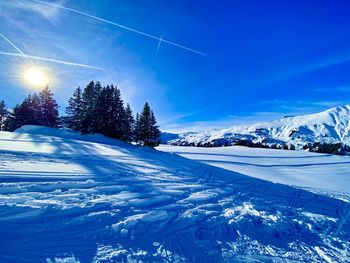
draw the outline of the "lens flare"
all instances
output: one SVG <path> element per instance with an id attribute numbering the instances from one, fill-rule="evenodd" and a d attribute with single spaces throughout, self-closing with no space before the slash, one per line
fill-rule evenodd
<path id="1" fill-rule="evenodd" d="M 24 72 L 24 79 L 26 83 L 35 88 L 42 88 L 48 85 L 48 78 L 45 73 L 41 70 L 37 68 L 31 67 Z"/>

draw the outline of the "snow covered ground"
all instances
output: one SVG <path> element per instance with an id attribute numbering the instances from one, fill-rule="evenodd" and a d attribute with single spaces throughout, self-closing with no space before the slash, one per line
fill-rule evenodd
<path id="1" fill-rule="evenodd" d="M 347 193 L 345 172 L 336 174 L 337 178 L 344 178 L 344 185 L 338 189 L 335 184 L 328 188 L 321 184 L 323 193 L 271 182 L 245 175 L 249 169 L 248 164 L 239 171 L 227 166 L 229 170 L 188 159 L 175 154 L 130 145 L 97 135 L 81 136 L 71 132 L 31 126 L 14 133 L 0 132 L 0 262 L 203 262 L 283 262 L 288 261 L 345 262 L 350 260 L 350 203 L 337 195 L 333 195 L 334 190 Z M 302 160 L 307 164 L 309 159 L 304 160 L 298 152 L 278 153 L 291 156 L 290 160 L 274 160 L 275 152 L 263 153 L 240 149 L 245 152 L 246 163 L 259 164 L 258 157 L 265 158 L 268 153 L 274 155 L 266 161 L 265 165 L 271 165 L 271 174 L 283 170 L 273 166 L 277 162 L 291 166 Z M 331 156 L 318 157 L 323 162 L 328 162 L 330 173 L 346 166 L 346 159 L 335 159 Z M 318 177 L 310 177 L 310 186 L 315 187 Z M 268 167 L 260 167 L 263 174 L 267 175 Z M 180 151 L 175 147 L 169 151 Z M 305 186 L 300 180 L 298 185 Z M 329 174 L 329 183 L 333 174 Z M 305 171 L 310 167 L 304 166 Z"/>
<path id="2" fill-rule="evenodd" d="M 162 151 L 179 154 L 185 157 L 246 175 L 261 179 L 279 183 L 308 188 L 317 191 L 323 191 L 328 194 L 333 193 L 339 195 L 350 196 L 350 157 L 325 154 L 320 154 L 301 151 L 279 150 L 256 148 L 251 148 L 239 146 L 221 147 L 206 148 L 200 147 L 192 147 L 161 145 L 158 149 Z"/>

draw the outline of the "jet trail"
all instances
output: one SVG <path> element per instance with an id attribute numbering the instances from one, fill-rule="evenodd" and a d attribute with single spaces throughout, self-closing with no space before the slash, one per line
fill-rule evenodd
<path id="1" fill-rule="evenodd" d="M 99 21 L 119 27 L 144 36 L 163 42 L 186 50 L 195 53 L 205 56 L 207 55 L 207 54 L 187 47 L 167 40 L 162 38 L 157 37 L 141 31 L 122 25 L 102 18 L 92 15 L 70 8 L 62 6 L 63 5 L 54 4 L 38 0 L 31 0 L 31 1 L 42 4 L 62 9 L 82 15 Z"/>
<path id="2" fill-rule="evenodd" d="M 163 37 L 161 36 L 157 47 L 156 54 L 157 55 L 159 51 L 160 47 Z"/>
<path id="3" fill-rule="evenodd" d="M 83 64 L 76 63 L 72 62 L 54 59 L 36 56 L 27 55 L 23 53 L 16 53 L 4 52 L 0 51 L 0 55 L 10 56 L 15 57 L 23 57 L 27 59 L 39 60 L 41 61 L 52 62 L 54 63 L 67 65 L 80 67 L 94 69 L 103 71 L 104 69 L 99 67 Z"/>
<path id="4" fill-rule="evenodd" d="M 14 44 L 7 38 L 3 35 L 0 32 L 0 36 L 13 47 L 20 53 L 20 55 L 27 59 L 31 64 L 34 64 L 32 60 L 27 56 Z"/>

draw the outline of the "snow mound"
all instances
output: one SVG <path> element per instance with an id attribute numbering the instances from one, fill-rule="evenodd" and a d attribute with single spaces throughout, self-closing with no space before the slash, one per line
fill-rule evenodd
<path id="1" fill-rule="evenodd" d="M 328 193 L 319 193 L 247 176 L 241 173 L 219 168 L 173 154 L 127 144 L 97 135 L 84 136 L 65 130 L 26 126 L 14 133 L 0 132 L 0 262 L 242 262 L 321 261 L 347 262 L 350 257 L 350 238 L 349 203 Z"/>

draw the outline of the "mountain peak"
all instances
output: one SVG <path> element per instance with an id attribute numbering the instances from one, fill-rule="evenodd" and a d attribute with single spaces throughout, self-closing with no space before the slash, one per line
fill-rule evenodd
<path id="1" fill-rule="evenodd" d="M 287 116 L 278 120 L 267 122 L 256 123 L 251 125 L 241 125 L 219 130 L 213 130 L 196 133 L 186 134 L 182 134 L 176 139 L 169 143 L 180 145 L 219 146 L 235 144 L 235 142 L 242 140 L 256 144 L 257 143 L 269 146 L 278 144 L 280 146 L 293 144 L 300 149 L 305 145 L 309 143 L 332 143 L 330 144 L 340 143 L 350 145 L 350 104 L 336 107 L 318 113 L 296 116 Z"/>

